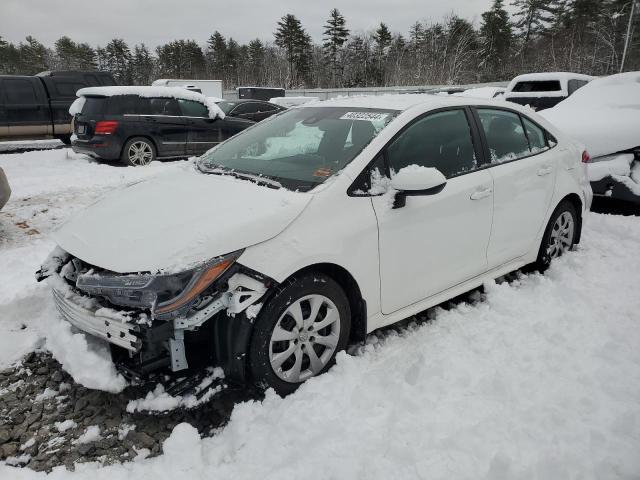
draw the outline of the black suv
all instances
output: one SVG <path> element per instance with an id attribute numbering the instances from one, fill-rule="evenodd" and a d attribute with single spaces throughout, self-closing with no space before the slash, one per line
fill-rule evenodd
<path id="1" fill-rule="evenodd" d="M 140 94 L 117 94 L 119 88 L 126 92 L 136 89 L 154 89 L 170 87 L 113 87 L 104 89 L 104 94 L 95 94 L 100 88 L 90 89 L 91 93 L 83 94 L 84 103 L 80 112 L 75 114 L 72 147 L 75 152 L 82 153 L 104 160 L 119 160 L 127 166 L 144 166 L 156 159 L 181 158 L 200 155 L 216 145 L 255 123 L 249 120 L 229 117 L 223 118 L 211 118 L 205 97 L 182 88 L 185 98 L 153 96 L 154 90 L 145 91 Z M 201 97 L 197 102 L 194 97 Z"/>
<path id="2" fill-rule="evenodd" d="M 231 101 L 222 101 L 218 102 L 218 106 L 224 111 L 225 115 L 233 117 L 242 118 L 257 122 L 267 118 L 286 109 L 286 108 L 266 101 L 256 100 L 235 100 Z"/>

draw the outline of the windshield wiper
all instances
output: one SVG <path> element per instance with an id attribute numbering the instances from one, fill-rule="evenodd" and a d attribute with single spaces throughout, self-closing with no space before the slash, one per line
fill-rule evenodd
<path id="1" fill-rule="evenodd" d="M 272 180 L 263 176 L 240 172 L 234 170 L 227 167 L 217 166 L 206 166 L 201 163 L 197 166 L 203 173 L 221 175 L 229 175 L 239 179 L 248 180 L 261 185 L 276 189 L 282 188 L 282 184 L 274 180 Z"/>

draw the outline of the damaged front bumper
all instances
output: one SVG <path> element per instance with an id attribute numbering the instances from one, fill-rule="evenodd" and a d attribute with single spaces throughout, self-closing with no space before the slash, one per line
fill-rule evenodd
<path id="1" fill-rule="evenodd" d="M 134 353 L 140 350 L 142 343 L 139 337 L 140 327 L 135 322 L 119 320 L 108 314 L 105 308 L 89 309 L 75 303 L 61 290 L 53 287 L 52 290 L 54 300 L 59 313 L 65 320 L 78 329 L 84 332 L 102 339 L 117 346 Z"/>
<path id="2" fill-rule="evenodd" d="M 212 365 L 221 366 L 229 377 L 243 379 L 244 357 L 253 321 L 242 314 L 248 307 L 257 303 L 275 282 L 239 265 L 235 264 L 204 289 L 187 308 L 180 308 L 179 314 L 155 315 L 153 305 L 149 308 L 113 305 L 112 298 L 122 298 L 123 290 L 101 289 L 103 295 L 88 293 L 83 288 L 87 278 L 113 280 L 115 273 L 98 270 L 56 248 L 37 275 L 37 279 L 49 278 L 55 304 L 61 316 L 77 330 L 109 342 L 116 367 L 127 377 L 141 380 L 151 373 L 162 369 L 177 372 L 195 366 Z M 196 349 L 206 353 L 194 355 Z M 129 302 L 132 296 L 123 300 Z"/>

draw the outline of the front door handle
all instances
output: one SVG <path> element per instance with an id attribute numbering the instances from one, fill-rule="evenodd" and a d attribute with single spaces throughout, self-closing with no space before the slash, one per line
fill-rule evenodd
<path id="1" fill-rule="evenodd" d="M 548 166 L 540 168 L 537 172 L 537 175 L 540 176 L 544 176 L 549 174 L 553 171 L 553 167 L 549 166 Z"/>
<path id="2" fill-rule="evenodd" d="M 471 200 L 477 200 L 490 196 L 492 192 L 492 188 L 487 188 L 482 190 L 478 190 L 472 193 L 470 197 Z"/>

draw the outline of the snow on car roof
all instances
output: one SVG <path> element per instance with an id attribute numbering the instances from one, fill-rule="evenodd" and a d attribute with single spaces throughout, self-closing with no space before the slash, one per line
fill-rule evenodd
<path id="1" fill-rule="evenodd" d="M 570 136 L 584 144 L 593 158 L 610 154 L 640 146 L 640 138 L 638 134 L 640 122 L 640 72 L 627 72 L 595 79 L 552 108 L 539 112 L 542 116 Z"/>
<path id="2" fill-rule="evenodd" d="M 205 105 L 208 109 L 210 118 L 224 118 L 225 114 L 216 104 L 215 99 L 207 97 L 200 93 L 189 90 L 183 87 L 151 86 L 107 86 L 105 87 L 89 87 L 78 90 L 76 94 L 78 97 L 95 96 L 102 96 L 106 97 L 128 95 L 135 95 L 148 98 L 171 98 L 195 101 Z"/>
<path id="3" fill-rule="evenodd" d="M 494 105 L 499 101 L 485 99 L 457 97 L 456 96 L 425 94 L 391 94 L 387 95 L 380 95 L 339 97 L 320 102 L 316 102 L 302 105 L 297 108 L 328 107 L 350 107 L 361 108 L 384 109 L 402 111 L 417 105 L 425 105 L 435 108 L 450 106 L 477 104 L 486 105 Z M 512 104 L 507 104 L 511 108 L 518 109 Z M 498 103 L 506 105 L 503 101 Z"/>
<path id="4" fill-rule="evenodd" d="M 555 80 L 566 81 L 570 79 L 591 80 L 595 78 L 595 77 L 587 75 L 568 72 L 543 72 L 539 73 L 532 73 L 524 74 L 514 77 L 510 83 L 510 85 L 522 81 L 536 81 Z"/>

